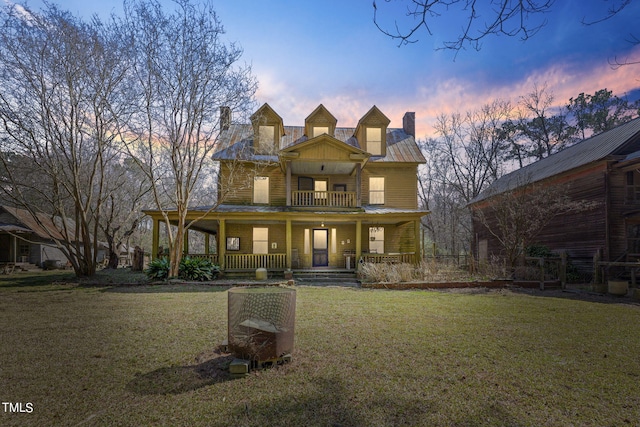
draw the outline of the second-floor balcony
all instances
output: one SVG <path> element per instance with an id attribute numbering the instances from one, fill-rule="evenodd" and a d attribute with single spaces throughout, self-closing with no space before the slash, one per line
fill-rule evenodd
<path id="1" fill-rule="evenodd" d="M 350 208 L 358 207 L 358 198 L 356 192 L 338 191 L 304 191 L 296 190 L 292 192 L 291 205 L 298 207 L 327 207 Z"/>

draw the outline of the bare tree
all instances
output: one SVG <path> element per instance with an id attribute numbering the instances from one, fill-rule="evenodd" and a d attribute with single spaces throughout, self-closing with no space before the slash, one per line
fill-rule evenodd
<path id="1" fill-rule="evenodd" d="M 187 217 L 198 191 L 208 187 L 214 195 L 216 170 L 211 158 L 220 129 L 220 107 L 228 107 L 238 115 L 250 111 L 256 84 L 249 67 L 237 64 L 243 51 L 234 44 L 225 44 L 223 40 L 223 28 L 210 4 L 194 5 L 187 0 L 176 0 L 174 10 L 168 15 L 157 0 L 125 2 L 125 19 L 120 22 L 123 36 L 133 43 L 131 57 L 139 112 L 127 123 L 123 123 L 123 132 L 129 153 L 153 185 L 152 194 L 156 208 L 163 213 L 168 234 L 171 276 L 177 276 L 185 234 L 190 226 Z M 169 217 L 172 210 L 177 216 L 177 223 L 172 225 Z M 210 196 L 210 210 L 217 204 L 216 200 Z"/>
<path id="2" fill-rule="evenodd" d="M 482 40 L 486 37 L 492 35 L 518 36 L 521 40 L 527 40 L 536 34 L 547 23 L 543 16 L 552 9 L 554 0 L 493 0 L 488 2 L 475 0 L 405 0 L 406 5 L 405 22 L 400 22 L 396 19 L 392 25 L 386 25 L 381 23 L 385 18 L 380 16 L 378 3 L 373 2 L 374 14 L 373 19 L 374 23 L 381 32 L 390 37 L 399 41 L 400 45 L 418 42 L 417 36 L 420 30 L 424 29 L 429 35 L 433 35 L 431 28 L 434 24 L 436 19 L 444 15 L 459 14 L 461 31 L 452 39 L 443 42 L 441 49 L 448 49 L 458 51 L 468 46 L 480 51 Z M 388 4 L 390 0 L 384 1 Z"/>
<path id="3" fill-rule="evenodd" d="M 36 13 L 20 5 L 5 6 L 0 13 L 0 115 L 3 150 L 0 156 L 4 174 L 0 190 L 11 203 L 28 211 L 36 222 L 43 226 L 43 215 L 47 215 L 56 229 L 44 228 L 69 260 L 78 277 L 95 274 L 98 249 L 98 222 L 109 191 L 104 176 L 105 167 L 119 155 L 114 145 L 115 123 L 125 69 L 117 41 L 110 30 L 97 21 L 88 24 L 48 3 L 42 13 Z"/>
<path id="4" fill-rule="evenodd" d="M 432 213 L 424 220 L 433 240 L 445 247 L 453 254 L 469 249 L 471 225 L 470 218 L 466 205 L 490 184 L 503 174 L 503 158 L 504 143 L 500 136 L 500 128 L 511 112 L 511 104 L 505 101 L 496 101 L 464 115 L 456 114 L 440 116 L 435 127 L 438 138 L 420 143 L 428 162 L 419 178 L 423 204 Z"/>
<path id="5" fill-rule="evenodd" d="M 120 261 L 119 257 L 121 249 L 129 250 L 129 240 L 137 231 L 144 216 L 141 210 L 153 201 L 150 197 L 151 187 L 145 175 L 140 173 L 134 162 L 124 158 L 122 162 L 113 162 L 106 167 L 105 177 L 111 190 L 103 205 L 103 212 L 98 222 L 99 229 L 107 244 L 108 268 L 117 268 Z"/>
<path id="6" fill-rule="evenodd" d="M 443 170 L 443 181 L 454 188 L 463 200 L 467 203 L 476 196 L 503 173 L 501 160 L 504 147 L 499 131 L 504 121 L 508 119 L 512 108 L 508 101 L 497 100 L 492 103 L 483 106 L 475 111 L 467 112 L 465 116 L 456 113 L 449 115 L 440 115 L 435 127 L 440 142 L 432 155 L 438 156 L 440 165 Z"/>
<path id="7" fill-rule="evenodd" d="M 569 197 L 567 186 L 562 184 L 552 185 L 547 185 L 543 183 L 529 183 L 524 181 L 517 189 L 503 192 L 488 197 L 473 208 L 474 220 L 479 222 L 498 241 L 506 260 L 511 267 L 515 267 L 527 247 L 534 243 L 540 232 L 558 216 L 590 210 L 596 207 L 596 203 L 583 200 L 574 200 Z"/>

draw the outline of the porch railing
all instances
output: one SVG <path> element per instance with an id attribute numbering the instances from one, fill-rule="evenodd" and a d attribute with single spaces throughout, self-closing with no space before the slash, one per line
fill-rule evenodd
<path id="1" fill-rule="evenodd" d="M 258 268 L 266 268 L 270 270 L 282 270 L 286 269 L 286 254 L 227 254 L 225 257 L 225 270 L 252 270 Z"/>
<path id="2" fill-rule="evenodd" d="M 259 268 L 266 268 L 269 270 L 286 270 L 286 254 L 282 253 L 280 254 L 226 254 L 224 258 L 225 262 L 225 270 L 253 270 Z M 407 253 L 390 253 L 380 254 L 362 253 L 362 262 L 371 263 L 416 263 L 415 253 L 409 252 Z M 204 258 L 209 259 L 215 264 L 219 264 L 219 256 L 216 254 L 190 254 L 189 257 L 194 258 Z"/>
<path id="3" fill-rule="evenodd" d="M 336 191 L 301 191 L 297 190 L 292 192 L 292 206 L 311 207 L 321 206 L 330 207 L 357 207 L 357 196 L 356 192 Z"/>
<path id="4" fill-rule="evenodd" d="M 219 256 L 216 254 L 190 254 L 189 257 L 193 259 L 209 259 L 213 264 L 218 265 L 219 265 Z"/>
<path id="5" fill-rule="evenodd" d="M 286 254 L 225 254 L 224 258 L 225 264 L 225 270 L 251 270 L 259 268 L 265 268 L 275 270 L 286 269 Z M 190 254 L 189 257 L 193 258 L 210 259 L 214 264 L 219 265 L 219 255 L 215 254 Z"/>
<path id="6" fill-rule="evenodd" d="M 368 254 L 362 254 L 362 260 L 366 263 L 392 263 L 396 264 L 401 263 L 408 263 L 412 264 L 415 263 L 415 253 L 410 252 L 408 253 L 398 253 L 376 254 L 366 253 Z"/>

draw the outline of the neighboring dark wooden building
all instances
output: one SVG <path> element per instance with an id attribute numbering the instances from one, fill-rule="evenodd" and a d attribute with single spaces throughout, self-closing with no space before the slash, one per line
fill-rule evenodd
<path id="1" fill-rule="evenodd" d="M 484 192 L 472 201 L 469 206 L 474 213 L 481 209 L 487 215 L 491 215 L 491 209 L 487 209 L 498 194 L 519 188 L 524 184 L 534 183 L 562 188 L 572 200 L 594 202 L 595 207 L 586 211 L 556 216 L 537 236 L 535 244 L 544 245 L 557 252 L 566 252 L 573 263 L 586 273 L 592 271 L 593 257 L 597 251 L 601 251 L 603 261 L 621 261 L 640 260 L 640 119 L 636 119 L 611 130 L 582 141 L 555 154 L 506 175 L 496 181 Z M 474 220 L 473 225 L 475 257 L 480 260 L 502 255 L 498 241 L 481 222 Z"/>

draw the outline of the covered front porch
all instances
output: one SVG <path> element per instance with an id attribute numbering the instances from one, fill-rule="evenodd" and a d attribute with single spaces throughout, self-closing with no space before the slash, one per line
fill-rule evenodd
<path id="1" fill-rule="evenodd" d="M 273 272 L 291 270 L 329 270 L 356 271 L 360 263 L 418 263 L 422 258 L 420 218 L 424 213 L 413 211 L 363 209 L 358 212 L 326 213 L 299 211 L 283 208 L 257 208 L 248 212 L 250 207 L 244 206 L 244 212 L 231 212 L 229 207 L 222 206 L 191 225 L 191 234 L 200 233 L 205 245 L 191 245 L 191 238 L 185 238 L 184 254 L 194 258 L 208 258 L 224 272 L 251 272 L 258 268 L 264 268 Z M 161 228 L 167 227 L 159 217 L 154 217 L 153 248 L 152 254 L 155 259 L 159 255 Z"/>

